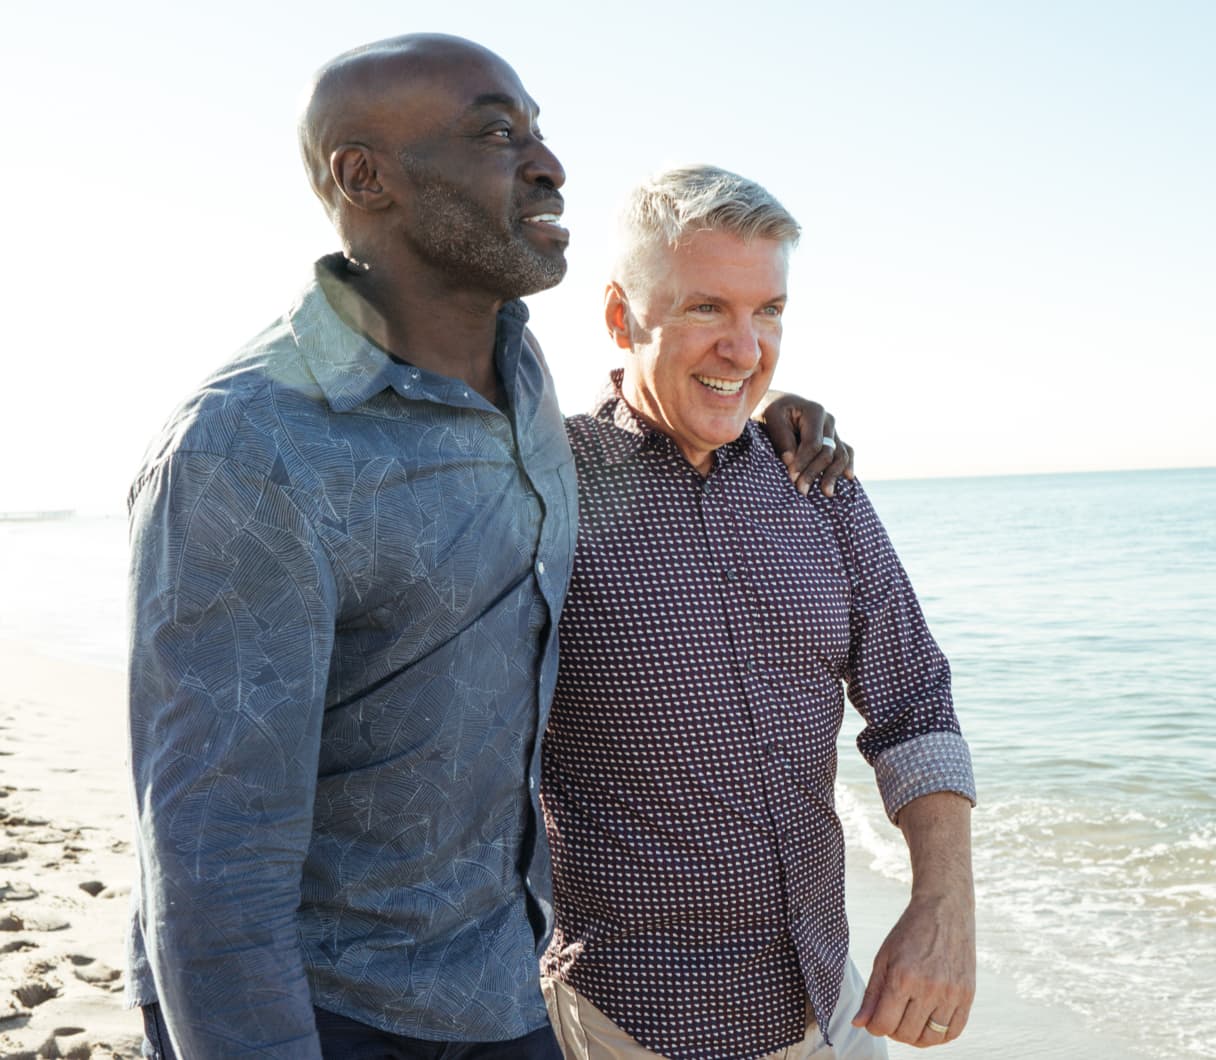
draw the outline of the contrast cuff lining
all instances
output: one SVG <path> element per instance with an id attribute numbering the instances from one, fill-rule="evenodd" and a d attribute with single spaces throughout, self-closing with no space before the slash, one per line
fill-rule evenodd
<path id="1" fill-rule="evenodd" d="M 894 824 L 902 807 L 916 798 L 941 791 L 954 792 L 968 799 L 974 807 L 976 800 L 975 780 L 968 745 L 959 733 L 943 731 L 930 733 L 910 739 L 882 752 L 875 761 L 876 779 L 887 815 Z"/>

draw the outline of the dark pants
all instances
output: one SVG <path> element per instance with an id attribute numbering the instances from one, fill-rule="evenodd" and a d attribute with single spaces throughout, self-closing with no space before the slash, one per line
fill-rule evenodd
<path id="1" fill-rule="evenodd" d="M 319 1009 L 314 1009 L 323 1057 L 327 1060 L 562 1060 L 562 1053 L 549 1025 L 520 1038 L 497 1042 L 439 1042 L 409 1038 L 376 1029 L 351 1019 Z M 178 1057 L 172 1047 L 158 1004 L 143 1007 L 145 1035 L 143 1055 L 148 1060 L 191 1060 Z"/>

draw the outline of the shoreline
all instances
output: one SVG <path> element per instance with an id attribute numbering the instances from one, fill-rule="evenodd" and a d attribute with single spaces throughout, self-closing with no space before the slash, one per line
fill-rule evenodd
<path id="1" fill-rule="evenodd" d="M 978 915 L 979 955 L 976 996 L 964 1034 L 953 1042 L 926 1050 L 890 1041 L 890 1060 L 909 1060 L 913 1057 L 939 1056 L 946 1060 L 1056 1060 L 1062 1056 L 1082 1060 L 1143 1060 L 1143 1052 L 1134 1051 L 1117 1032 L 1100 1033 L 1088 1026 L 1083 1016 L 1064 1006 L 1048 1008 L 1020 996 L 1013 978 L 994 969 L 984 956 L 985 918 L 981 895 Z M 864 852 L 849 846 L 846 879 L 846 901 L 851 931 L 851 954 L 864 979 L 868 980 L 873 956 L 906 904 L 908 887 L 866 867 Z"/>
<path id="2" fill-rule="evenodd" d="M 0 639 L 0 786 L 0 1054 L 6 1057 L 73 1056 L 102 1060 L 133 1060 L 138 1057 L 143 1027 L 138 1013 L 122 1009 L 123 936 L 134 864 L 126 770 L 125 674 L 100 665 L 58 658 L 26 642 Z M 1061 1056 L 1107 1060 L 1138 1060 L 1119 1030 L 1097 1034 L 1083 1016 L 1063 1006 L 1048 1008 L 1020 997 L 1013 979 L 987 965 L 983 959 L 984 911 L 980 895 L 981 956 L 976 1000 L 965 1035 L 940 1049 L 942 1056 L 959 1060 L 1041 1060 Z M 906 886 L 870 870 L 864 850 L 850 845 L 847 892 L 855 962 L 867 978 L 874 952 L 906 902 Z M 891 1060 L 923 1056 L 925 1051 L 891 1042 Z"/>

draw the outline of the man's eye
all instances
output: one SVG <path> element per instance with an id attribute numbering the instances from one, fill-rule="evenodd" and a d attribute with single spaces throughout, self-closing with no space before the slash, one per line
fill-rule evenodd
<path id="1" fill-rule="evenodd" d="M 717 306 L 709 303 L 703 303 L 701 304 L 697 304 L 692 307 L 692 311 L 699 313 L 713 313 L 717 311 Z"/>
<path id="2" fill-rule="evenodd" d="M 487 131 L 489 136 L 496 137 L 500 137 L 504 139 L 511 139 L 511 129 L 504 127 L 499 127 Z"/>
<path id="3" fill-rule="evenodd" d="M 775 317 L 780 317 L 783 311 L 783 307 L 774 305 L 775 306 L 766 306 L 760 311 L 765 315 Z"/>

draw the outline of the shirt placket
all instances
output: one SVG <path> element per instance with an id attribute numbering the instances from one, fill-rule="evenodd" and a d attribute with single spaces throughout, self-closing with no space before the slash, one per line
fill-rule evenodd
<path id="1" fill-rule="evenodd" d="M 758 763 L 757 775 L 762 778 L 764 803 L 771 825 L 786 884 L 782 888 L 787 925 L 790 921 L 788 883 L 796 861 L 788 847 L 795 817 L 793 776 L 794 767 L 788 744 L 789 734 L 781 714 L 781 705 L 763 671 L 763 632 L 748 603 L 765 591 L 761 569 L 747 561 L 749 541 L 747 514 L 738 510 L 743 500 L 732 501 L 728 481 L 732 468 L 728 466 L 705 479 L 700 495 L 701 513 L 709 548 L 721 575 L 720 582 L 727 613 L 736 616 L 728 624 L 731 649 L 753 736 L 753 747 Z"/>

